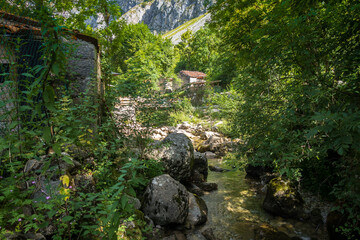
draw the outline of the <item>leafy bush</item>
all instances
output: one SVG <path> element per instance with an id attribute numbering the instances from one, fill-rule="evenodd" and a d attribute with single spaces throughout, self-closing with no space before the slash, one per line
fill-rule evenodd
<path id="1" fill-rule="evenodd" d="M 278 3 L 255 1 L 228 1 L 220 0 L 212 10 L 213 20 L 212 24 L 223 40 L 222 44 L 230 48 L 235 59 L 233 62 L 237 69 L 237 76 L 233 78 L 233 86 L 239 97 L 235 100 L 236 110 L 230 117 L 232 123 L 234 135 L 242 136 L 245 141 L 242 150 L 250 162 L 256 165 L 271 165 L 282 175 L 301 182 L 305 186 L 312 186 L 313 190 L 324 193 L 330 189 L 344 211 L 350 214 L 347 224 L 342 230 L 351 238 L 350 233 L 360 232 L 359 221 L 359 187 L 357 174 L 353 170 L 359 170 L 359 105 L 355 103 L 359 96 L 359 47 L 357 43 L 360 37 L 359 19 L 354 10 L 359 8 L 359 3 L 355 1 L 285 1 Z"/>

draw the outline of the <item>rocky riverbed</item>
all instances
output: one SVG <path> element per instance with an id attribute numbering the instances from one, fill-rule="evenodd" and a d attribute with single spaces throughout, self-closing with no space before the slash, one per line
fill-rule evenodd
<path id="1" fill-rule="evenodd" d="M 167 176 L 162 178 L 179 180 L 187 189 L 190 197 L 185 197 L 188 202 L 188 218 L 180 214 L 178 218 L 166 223 L 160 220 L 159 229 L 163 229 L 163 240 L 174 239 L 217 239 L 221 240 L 234 239 L 252 239 L 256 240 L 265 239 L 310 239 L 327 240 L 328 238 L 325 226 L 326 216 L 329 210 L 329 206 L 318 201 L 314 207 L 314 197 L 305 197 L 288 183 L 266 169 L 259 169 L 249 166 L 247 172 L 236 170 L 224 164 L 222 158 L 227 152 L 232 150 L 241 141 L 228 139 L 219 133 L 206 129 L 199 125 L 195 126 L 185 122 L 175 127 L 165 127 L 154 130 L 151 136 L 155 141 L 155 150 L 151 150 L 149 157 L 165 161 Z M 147 205 L 156 206 L 160 209 L 172 209 L 164 199 L 173 194 L 161 193 L 167 195 L 161 200 L 160 193 L 156 194 L 159 199 Z M 191 151 L 194 151 L 194 163 L 191 163 Z M 171 199 L 180 199 L 182 194 L 176 196 Z M 157 210 L 152 209 L 159 215 L 164 214 Z M 160 189 L 164 189 L 164 183 L 160 183 Z M 189 171 L 189 163 L 194 168 Z M 185 191 L 179 189 L 175 191 L 179 193 Z M 151 218 L 156 220 L 158 216 L 150 216 Z M 191 146 L 185 139 L 191 140 Z M 170 189 L 177 189 L 176 184 Z M 169 210 L 174 213 L 179 210 Z M 278 188 L 272 189 L 273 184 Z M 279 183 L 282 187 L 278 191 Z M 175 164 L 169 167 L 168 163 Z M 193 206 L 189 208 L 191 201 Z M 190 218 L 195 219 L 191 223 Z"/>
<path id="2" fill-rule="evenodd" d="M 313 196 L 302 192 L 297 187 L 270 169 L 247 165 L 245 171 L 239 171 L 223 164 L 223 157 L 242 143 L 240 139 L 230 139 L 218 132 L 218 124 L 214 123 L 207 128 L 200 124 L 195 125 L 185 122 L 174 127 L 165 127 L 149 129 L 139 127 L 132 127 L 138 131 L 144 131 L 154 142 L 144 150 L 143 156 L 164 162 L 166 174 L 155 179 L 157 186 L 154 186 L 154 180 L 149 186 L 155 190 L 147 189 L 145 205 L 143 209 L 144 213 L 154 220 L 157 233 L 153 237 L 157 239 L 169 240 L 174 239 L 187 239 L 228 240 L 232 239 L 257 240 L 265 239 L 269 240 L 296 239 L 320 240 L 337 239 L 336 235 L 328 234 L 326 227 L 327 215 L 332 207 Z M 338 222 L 335 220 L 333 225 L 327 223 L 328 227 L 333 230 Z M 177 217 L 165 215 L 175 213 Z M 167 181 L 173 187 L 165 186 Z M 148 198 L 155 195 L 156 200 Z M 167 188 L 172 190 L 160 192 Z"/>

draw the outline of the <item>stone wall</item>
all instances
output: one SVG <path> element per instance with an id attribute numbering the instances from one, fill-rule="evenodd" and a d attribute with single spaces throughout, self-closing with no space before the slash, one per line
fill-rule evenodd
<path id="1" fill-rule="evenodd" d="M 70 58 L 68 59 L 66 76 L 70 83 L 72 97 L 76 99 L 82 94 L 88 92 L 91 94 L 98 92 L 97 88 L 102 86 L 97 82 L 102 80 L 100 80 L 98 64 L 99 64 L 97 47 L 90 43 L 83 40 L 78 39 L 76 40 L 71 40 L 70 45 L 74 47 L 71 50 Z"/>

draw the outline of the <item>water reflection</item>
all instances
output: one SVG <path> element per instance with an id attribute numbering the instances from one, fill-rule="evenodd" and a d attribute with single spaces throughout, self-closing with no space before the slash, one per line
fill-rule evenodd
<path id="1" fill-rule="evenodd" d="M 264 194 L 259 189 L 257 183 L 245 178 L 245 173 L 240 171 L 220 172 L 210 172 L 208 178 L 208 182 L 216 182 L 218 185 L 218 190 L 207 194 L 203 197 L 208 207 L 209 211 L 207 227 L 212 227 L 216 236 L 222 240 L 249 240 L 254 239 L 254 231 L 260 226 L 265 224 L 273 227 L 280 231 L 285 233 L 291 237 L 297 236 L 302 239 L 313 239 L 326 240 L 325 234 L 322 234 L 321 230 L 317 230 L 310 224 L 290 219 L 284 219 L 280 217 L 274 217 L 263 210 L 262 205 Z M 208 164 L 221 166 L 217 160 L 211 160 Z"/>

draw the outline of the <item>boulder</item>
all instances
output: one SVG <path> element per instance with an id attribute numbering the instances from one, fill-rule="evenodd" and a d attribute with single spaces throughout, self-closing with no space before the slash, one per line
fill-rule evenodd
<path id="1" fill-rule="evenodd" d="M 198 197 L 193 194 L 189 194 L 189 210 L 188 215 L 186 220 L 186 224 L 192 227 L 197 226 L 203 224 L 207 221 L 208 209 L 204 200 L 199 197 Z"/>
<path id="2" fill-rule="evenodd" d="M 189 202 L 189 194 L 185 187 L 177 181 L 173 179 L 169 174 L 165 174 L 160 176 L 153 178 L 147 187 L 144 194 L 143 199 L 142 209 L 145 215 L 149 217 L 153 220 L 155 224 L 161 225 L 178 224 L 183 224 L 185 221 L 188 214 Z"/>
<path id="3" fill-rule="evenodd" d="M 215 183 L 202 182 L 200 183 L 196 183 L 197 186 L 202 190 L 208 192 L 213 191 L 218 189 L 218 185 Z"/>
<path id="4" fill-rule="evenodd" d="M 272 173 L 272 169 L 270 167 L 256 166 L 248 164 L 245 168 L 246 173 L 247 173 L 246 177 L 258 180 L 260 180 L 260 177 L 266 174 L 267 173 Z"/>
<path id="5" fill-rule="evenodd" d="M 289 236 L 282 232 L 278 231 L 269 225 L 265 224 L 263 224 L 254 230 L 254 239 L 257 240 L 293 240 Z"/>
<path id="6" fill-rule="evenodd" d="M 205 155 L 205 154 L 200 153 L 198 152 L 194 152 L 194 159 L 193 170 L 196 171 L 203 176 L 204 181 L 206 181 L 208 174 L 208 161 Z"/>
<path id="7" fill-rule="evenodd" d="M 332 211 L 327 215 L 326 222 L 326 226 L 328 233 L 329 236 L 329 240 L 344 240 L 348 239 L 347 237 L 337 230 L 341 227 L 345 225 L 348 219 L 348 214 L 346 213 L 342 213 L 339 211 L 334 210 L 336 211 Z M 360 239 L 360 235 L 354 230 L 351 234 L 355 235 L 353 236 L 355 237 L 351 239 Z"/>
<path id="8" fill-rule="evenodd" d="M 149 159 L 153 159 L 164 162 L 165 172 L 167 173 L 176 180 L 185 182 L 190 181 L 192 170 L 194 163 L 194 151 L 192 143 L 188 137 L 183 134 L 175 133 L 171 133 L 162 141 L 157 144 L 151 149 L 145 153 L 145 157 Z"/>
<path id="9" fill-rule="evenodd" d="M 273 214 L 288 218 L 298 218 L 303 215 L 304 209 L 303 211 L 303 206 L 304 202 L 298 191 L 296 189 L 289 181 L 284 180 L 280 178 L 273 178 L 267 186 L 266 196 L 263 203 L 263 208 L 267 211 Z"/>

